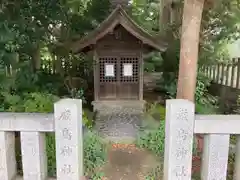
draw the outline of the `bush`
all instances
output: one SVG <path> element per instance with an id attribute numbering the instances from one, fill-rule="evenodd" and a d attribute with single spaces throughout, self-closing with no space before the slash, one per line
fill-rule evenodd
<path id="1" fill-rule="evenodd" d="M 102 139 L 95 133 L 91 131 L 88 131 L 84 137 L 83 141 L 84 167 L 84 174 L 92 178 L 100 175 L 96 173 L 97 168 L 103 164 L 105 162 L 106 158 L 106 145 Z M 46 140 L 47 157 L 48 167 L 48 172 L 49 176 L 51 176 L 55 177 L 56 175 L 56 159 L 55 150 L 56 152 L 55 143 L 55 134 L 53 133 L 47 133 Z"/>
<path id="2" fill-rule="evenodd" d="M 235 111 L 236 114 L 240 114 L 240 96 L 238 96 L 237 103 L 237 107 Z"/>
<path id="3" fill-rule="evenodd" d="M 84 138 L 83 146 L 84 148 L 84 161 L 85 175 L 91 175 L 95 174 L 95 170 L 105 162 L 106 158 L 106 153 L 107 147 L 105 143 L 96 133 L 89 131 Z"/>
<path id="4" fill-rule="evenodd" d="M 164 147 L 165 133 L 165 126 L 164 121 L 160 121 L 159 127 L 154 130 L 150 131 L 144 131 L 140 132 L 140 133 L 137 139 L 136 144 L 141 148 L 145 148 L 151 151 L 157 155 L 158 156 L 159 156 L 163 155 L 164 151 Z"/>
<path id="5" fill-rule="evenodd" d="M 152 103 L 149 103 L 147 104 L 146 113 L 152 116 L 155 120 L 159 121 L 160 120 L 164 120 L 165 118 L 166 109 L 165 106 L 162 105 L 156 102 Z"/>

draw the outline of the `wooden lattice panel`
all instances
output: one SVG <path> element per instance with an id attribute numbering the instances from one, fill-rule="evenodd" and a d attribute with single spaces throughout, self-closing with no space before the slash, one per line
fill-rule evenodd
<path id="1" fill-rule="evenodd" d="M 117 80 L 117 58 L 113 57 L 100 57 L 99 60 L 99 67 L 100 69 L 99 68 L 100 75 L 99 73 L 100 82 L 116 82 Z M 112 76 L 105 76 L 105 65 L 107 64 L 112 64 L 114 67 L 114 76 L 110 77 Z"/>
<path id="2" fill-rule="evenodd" d="M 122 82 L 130 82 L 137 83 L 139 80 L 139 59 L 136 57 L 122 57 L 120 60 L 121 64 L 120 67 L 121 65 L 120 69 L 121 67 L 120 80 Z M 130 65 L 131 63 L 132 69 L 132 75 L 130 76 L 124 76 L 124 64 L 128 64 Z"/>

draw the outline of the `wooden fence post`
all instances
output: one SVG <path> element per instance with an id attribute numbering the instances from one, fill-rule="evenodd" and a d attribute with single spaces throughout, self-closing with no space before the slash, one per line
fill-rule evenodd
<path id="1" fill-rule="evenodd" d="M 173 180 L 177 179 L 186 180 L 191 180 L 192 156 L 193 140 L 194 120 L 195 108 L 194 103 L 186 100 L 178 99 L 168 100 L 167 101 L 166 117 L 165 134 L 165 143 L 164 166 L 164 180 Z"/>
<path id="2" fill-rule="evenodd" d="M 64 99 L 54 104 L 55 127 L 56 141 L 56 151 L 57 173 L 57 180 L 79 180 L 83 179 L 83 146 L 82 123 L 82 101 L 75 99 Z"/>
<path id="3" fill-rule="evenodd" d="M 240 58 L 238 58 L 237 65 L 237 75 L 236 82 L 237 80 L 236 84 L 236 88 L 239 89 L 240 89 Z"/>
<path id="4" fill-rule="evenodd" d="M 234 87 L 234 81 L 235 69 L 235 65 L 234 67 L 235 62 L 235 58 L 233 58 L 233 64 L 231 70 L 231 87 Z"/>

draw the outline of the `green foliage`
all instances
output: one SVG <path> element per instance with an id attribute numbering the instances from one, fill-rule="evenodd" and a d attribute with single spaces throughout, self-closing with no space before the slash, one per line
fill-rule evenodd
<path id="1" fill-rule="evenodd" d="M 46 136 L 46 146 L 47 160 L 48 172 L 49 176 L 54 177 L 52 176 L 56 176 L 56 150 L 55 137 L 55 133 L 47 133 Z"/>
<path id="2" fill-rule="evenodd" d="M 33 93 L 25 94 L 22 96 L 11 94 L 5 92 L 0 93 L 1 97 L 2 104 L 1 102 L 1 109 L 2 111 L 19 112 L 49 112 L 47 113 L 53 112 L 53 103 L 57 101 L 59 98 L 56 96 L 50 94 L 44 93 Z"/>
<path id="3" fill-rule="evenodd" d="M 96 169 L 104 163 L 106 158 L 106 145 L 105 143 L 96 133 L 92 132 L 89 131 L 84 138 L 84 144 L 83 142 L 84 152 L 84 162 L 85 174 L 89 176 L 90 175 L 94 174 Z"/>
<path id="4" fill-rule="evenodd" d="M 79 89 L 79 91 L 77 88 L 73 88 L 72 90 L 71 88 L 70 95 L 71 98 L 81 99 L 83 103 L 86 103 L 86 100 L 84 94 L 84 90 L 83 89 Z"/>
<path id="5" fill-rule="evenodd" d="M 84 126 L 90 129 L 93 128 L 94 123 L 93 120 L 94 116 L 93 118 L 92 112 L 91 115 L 90 115 L 88 110 L 86 109 L 83 110 L 83 116 L 82 114 L 83 118 L 83 122 Z"/>
<path id="6" fill-rule="evenodd" d="M 145 177 L 145 180 L 151 180 L 162 179 L 163 177 L 163 165 L 160 165 L 156 167 Z"/>
<path id="7" fill-rule="evenodd" d="M 24 112 L 31 112 L 48 113 L 53 112 L 53 103 L 54 103 L 60 99 L 56 96 L 49 94 L 42 93 L 44 94 L 36 93 L 30 93 L 32 94 L 27 94 L 24 99 L 23 105 L 24 109 Z"/>
<path id="8" fill-rule="evenodd" d="M 159 27 L 159 9 L 158 2 L 154 0 L 133 0 L 132 3 L 132 7 L 131 11 L 133 19 L 140 25 L 149 32 L 152 33 L 157 31 Z"/>
<path id="9" fill-rule="evenodd" d="M 156 155 L 161 157 L 163 155 L 164 151 L 164 147 L 165 131 L 165 126 L 164 121 L 160 121 L 160 125 L 154 130 L 150 131 L 146 131 L 140 132 L 139 136 L 136 143 L 140 148 L 145 148 L 155 153 Z"/>
<path id="10" fill-rule="evenodd" d="M 155 103 L 151 103 L 147 104 L 147 109 L 146 113 L 149 115 L 151 115 L 154 119 L 158 121 L 160 120 L 164 120 L 165 118 L 166 109 L 165 106 L 162 105 L 156 102 Z"/>
<path id="11" fill-rule="evenodd" d="M 162 71 L 162 67 L 163 59 L 160 53 L 154 52 L 153 52 L 149 54 L 148 55 L 144 60 L 144 71 L 147 72 L 160 72 Z"/>
<path id="12" fill-rule="evenodd" d="M 238 96 L 237 103 L 237 110 L 236 108 L 235 113 L 240 114 L 240 96 Z"/>

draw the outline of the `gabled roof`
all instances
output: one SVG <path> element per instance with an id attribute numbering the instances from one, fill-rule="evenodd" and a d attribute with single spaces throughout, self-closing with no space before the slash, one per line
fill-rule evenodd
<path id="1" fill-rule="evenodd" d="M 96 44 L 97 41 L 102 38 L 110 32 L 112 32 L 115 27 L 120 24 L 125 29 L 134 36 L 140 40 L 145 44 L 157 50 L 161 51 L 165 51 L 166 49 L 166 44 L 163 43 L 158 41 L 157 38 L 156 38 L 152 36 L 147 32 L 135 23 L 124 10 L 119 4 L 113 11 L 108 17 L 108 18 L 103 21 L 96 29 L 83 38 L 74 42 L 71 46 L 72 51 L 76 53 L 81 51 L 85 48 L 94 44 Z"/>

